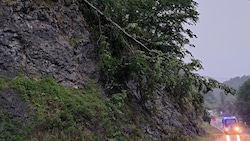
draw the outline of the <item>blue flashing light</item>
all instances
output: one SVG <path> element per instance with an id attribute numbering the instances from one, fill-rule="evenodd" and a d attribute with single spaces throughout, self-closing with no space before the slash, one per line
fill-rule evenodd
<path id="1" fill-rule="evenodd" d="M 229 117 L 226 116 L 222 118 L 225 119 L 236 119 L 236 117 L 235 116 L 231 117 Z"/>

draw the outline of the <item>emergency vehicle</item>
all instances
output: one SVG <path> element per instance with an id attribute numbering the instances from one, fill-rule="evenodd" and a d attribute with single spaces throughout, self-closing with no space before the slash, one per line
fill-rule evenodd
<path id="1" fill-rule="evenodd" d="M 230 133 L 234 134 L 238 134 L 242 132 L 242 130 L 238 123 L 237 118 L 235 117 L 223 117 L 222 120 L 223 129 L 224 133 L 228 134 Z"/>

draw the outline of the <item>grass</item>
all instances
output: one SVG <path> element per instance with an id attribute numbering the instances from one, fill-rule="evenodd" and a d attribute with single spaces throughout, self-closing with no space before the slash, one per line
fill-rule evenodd
<path id="1" fill-rule="evenodd" d="M 134 110 L 134 106 L 130 105 L 126 103 L 127 97 L 126 91 L 122 91 L 109 97 L 101 97 L 98 93 L 98 91 L 94 83 L 86 82 L 84 89 L 68 89 L 63 87 L 50 78 L 46 77 L 38 81 L 21 77 L 18 77 L 14 79 L 0 77 L 0 90 L 9 89 L 15 90 L 16 94 L 20 94 L 30 110 L 28 120 L 24 122 L 13 119 L 9 119 L 5 112 L 0 107 L 0 140 L 17 141 L 29 140 L 36 141 L 52 141 L 56 140 L 65 141 L 97 141 L 104 137 L 107 140 L 150 140 L 140 128 L 141 112 Z M 197 141 L 208 141 L 218 137 L 222 134 L 218 130 L 211 126 L 204 124 L 206 131 L 211 134 L 209 136 L 197 137 Z M 163 139 L 169 141 L 180 141 L 189 140 L 179 135 L 171 135 L 169 138 Z"/>
<path id="2" fill-rule="evenodd" d="M 208 134 L 204 136 L 200 136 L 196 137 L 193 141 L 212 141 L 224 135 L 223 134 L 221 131 L 205 122 L 203 125 L 205 129 Z"/>
<path id="3" fill-rule="evenodd" d="M 103 134 L 107 140 L 128 140 L 128 138 L 135 138 L 136 141 L 141 138 L 143 133 L 138 129 L 137 125 L 130 120 L 132 116 L 138 116 L 125 104 L 126 92 L 124 91 L 108 98 L 101 97 L 98 93 L 96 85 L 87 81 L 84 89 L 66 89 L 58 84 L 50 78 L 46 77 L 38 81 L 21 77 L 18 77 L 14 79 L 4 78 L 0 77 L 0 89 L 13 89 L 18 94 L 20 94 L 30 109 L 29 117 L 28 121 L 24 122 L 9 118 L 0 107 L 0 132 L 1 130 L 0 140 L 19 141 L 28 140 L 51 141 L 55 140 L 68 141 L 82 141 L 86 140 L 91 141 L 100 140 Z M 123 125 L 127 125 L 135 128 L 131 128 L 131 133 L 125 133 Z M 133 132 L 134 137 L 130 135 Z"/>
<path id="4" fill-rule="evenodd" d="M 91 119 L 96 118 L 97 122 L 102 122 L 105 116 L 109 114 L 108 108 L 105 100 L 98 96 L 95 89 L 88 89 L 88 92 L 83 90 L 79 90 L 69 89 L 64 88 L 51 79 L 49 78 L 45 78 L 39 81 L 32 80 L 19 77 L 13 80 L 9 79 L 0 78 L 0 87 L 3 89 L 8 89 L 10 88 L 21 94 L 26 103 L 30 108 L 30 118 L 27 123 L 23 123 L 18 121 L 11 120 L 6 117 L 3 123 L 2 130 L 5 132 L 0 135 L 0 139 L 17 140 L 30 140 L 28 139 L 37 140 L 53 140 L 57 139 L 62 140 L 82 140 L 85 138 L 96 136 L 94 132 L 86 134 L 85 132 L 89 127 L 84 127 L 83 125 L 89 122 L 91 123 Z M 15 126 L 20 126 L 22 130 L 18 130 Z"/>

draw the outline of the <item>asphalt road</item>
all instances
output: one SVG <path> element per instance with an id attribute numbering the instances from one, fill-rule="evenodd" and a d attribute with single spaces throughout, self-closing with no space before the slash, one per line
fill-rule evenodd
<path id="1" fill-rule="evenodd" d="M 213 141 L 250 141 L 250 135 L 248 134 L 242 134 L 238 135 L 223 135 L 222 137 L 215 140 Z"/>
<path id="2" fill-rule="evenodd" d="M 247 130 L 243 130 L 243 132 L 242 133 L 237 135 L 235 134 L 231 134 L 227 135 L 225 134 L 221 137 L 213 141 L 250 141 L 250 135 L 248 131 Z M 222 126 L 221 119 L 216 119 L 216 121 L 212 121 L 211 124 L 212 125 L 217 128 L 223 132 L 222 130 Z"/>

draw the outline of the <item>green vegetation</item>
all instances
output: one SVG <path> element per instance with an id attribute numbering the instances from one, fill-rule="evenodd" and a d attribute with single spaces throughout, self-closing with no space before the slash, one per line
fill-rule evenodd
<path id="1" fill-rule="evenodd" d="M 249 79 L 243 83 L 240 87 L 238 91 L 237 99 L 236 102 L 236 106 L 238 115 L 242 118 L 243 122 L 246 122 L 248 126 L 250 123 L 250 112 L 249 114 L 250 106 L 250 79 Z"/>
<path id="2" fill-rule="evenodd" d="M 195 112 L 197 117 L 202 116 L 204 109 L 204 102 L 200 92 L 206 93 L 216 87 L 222 89 L 227 93 L 236 93 L 233 89 L 212 79 L 201 76 L 194 72 L 203 68 L 199 60 L 195 59 L 189 51 L 184 47 L 189 46 L 194 47 L 188 39 L 197 37 L 191 30 L 185 28 L 184 24 L 193 25 L 198 21 L 199 14 L 196 10 L 198 4 L 192 0 L 184 0 L 180 1 L 172 0 L 165 1 L 145 0 L 140 0 L 136 1 L 132 0 L 82 0 L 81 10 L 91 27 L 91 32 L 92 38 L 98 46 L 97 51 L 97 55 L 98 63 L 101 69 L 101 74 L 102 80 L 106 87 L 109 91 L 108 95 L 114 95 L 122 90 L 128 89 L 126 85 L 128 81 L 133 80 L 137 88 L 140 97 L 139 101 L 142 106 L 148 101 L 153 101 L 156 95 L 154 95 L 158 84 L 164 85 L 166 93 L 169 97 L 173 97 L 180 108 L 183 115 L 188 115 Z M 165 140 L 183 140 L 180 134 L 176 139 L 174 135 Z M 187 55 L 193 57 L 189 63 L 185 63 L 184 59 Z M 182 118 L 183 123 L 188 122 L 189 118 Z M 150 109 L 155 106 L 151 104 L 151 108 L 147 107 L 150 112 L 155 113 Z"/>
<path id="3" fill-rule="evenodd" d="M 186 45 L 193 46 L 188 39 L 196 37 L 190 29 L 184 28 L 183 24 L 193 25 L 197 22 L 199 13 L 196 11 L 197 3 L 192 0 L 177 1 L 175 0 L 162 1 L 146 0 L 142 1 L 126 0 L 119 1 L 115 0 L 92 0 L 90 4 L 88 1 L 84 0 L 85 4 L 81 8 L 84 15 L 91 26 L 93 39 L 98 43 L 98 59 L 102 74 L 102 79 L 111 94 L 115 94 L 121 90 L 126 89 L 126 82 L 129 80 L 135 80 L 138 88 L 140 91 L 142 103 L 154 97 L 152 93 L 158 84 L 164 84 L 169 92 L 178 91 L 173 94 L 179 98 L 183 98 L 198 94 L 193 92 L 193 85 L 200 91 L 207 92 L 213 88 L 218 87 L 224 89 L 227 93 L 231 92 L 234 93 L 232 89 L 212 79 L 207 79 L 193 72 L 203 68 L 198 60 L 192 58 L 190 63 L 184 63 L 185 56 L 192 55 L 185 47 Z"/>
<path id="4" fill-rule="evenodd" d="M 223 91 L 218 89 L 214 89 L 214 90 L 205 95 L 204 94 L 204 99 L 206 107 L 211 110 L 216 111 L 217 111 L 219 114 L 221 110 L 223 113 L 224 114 L 230 116 L 230 115 L 234 116 L 237 115 L 237 110 L 235 105 L 236 101 L 237 95 L 227 94 L 227 95 L 223 93 Z M 247 80 L 250 78 L 250 76 L 243 76 L 239 77 L 236 77 L 232 78 L 229 80 L 224 82 L 224 84 L 229 86 L 235 89 L 236 90 L 238 90 L 241 85 Z"/>
<path id="5" fill-rule="evenodd" d="M 102 135 L 106 138 L 112 140 L 127 140 L 127 137 L 137 140 L 144 138 L 138 127 L 140 125 L 129 120 L 132 118 L 139 118 L 140 114 L 138 113 L 133 113 L 125 103 L 126 97 L 126 93 L 125 91 L 112 97 L 109 99 L 105 99 L 99 96 L 96 88 L 92 83 L 87 84 L 85 90 L 69 89 L 64 88 L 48 77 L 38 81 L 32 80 L 19 77 L 14 79 L 0 78 L 0 89 L 12 89 L 21 94 L 30 110 L 30 117 L 24 122 L 14 119 L 9 119 L 3 110 L 0 111 L 1 121 L 0 132 L 1 130 L 0 140 L 18 141 L 29 140 L 47 141 L 52 140 L 72 141 L 77 140 L 100 140 Z M 127 133 L 125 132 L 123 127 L 125 124 L 130 128 L 131 132 Z"/>
<path id="6" fill-rule="evenodd" d="M 207 135 L 203 136 L 199 136 L 192 140 L 195 141 L 212 141 L 224 135 L 223 134 L 223 133 L 216 128 L 212 126 L 207 123 L 205 123 L 203 124 L 205 131 L 206 129 Z"/>
<path id="7" fill-rule="evenodd" d="M 1 111 L 2 122 L 0 139 L 13 140 L 37 140 L 41 141 L 58 140 L 100 140 L 100 138 L 104 138 L 108 140 L 149 140 L 141 130 L 139 121 L 142 116 L 140 112 L 134 110 L 131 97 L 127 96 L 126 90 L 128 89 L 126 84 L 130 80 L 134 80 L 140 98 L 138 103 L 144 108 L 149 108 L 144 105 L 147 101 L 153 101 L 155 96 L 154 92 L 159 84 L 165 85 L 166 94 L 173 98 L 177 106 L 181 108 L 180 112 L 184 115 L 192 114 L 197 118 L 203 114 L 203 98 L 199 92 L 207 92 L 216 87 L 222 88 L 226 93 L 235 93 L 232 89 L 212 79 L 207 79 L 194 72 L 203 68 L 199 60 L 192 58 L 190 63 L 184 63 L 184 57 L 193 55 L 184 46 L 194 46 L 189 41 L 190 38 L 196 38 L 195 34 L 189 29 L 183 28 L 185 24 L 193 25 L 197 22 L 199 13 L 196 11 L 197 3 L 192 0 L 161 0 L 157 1 L 153 0 L 91 0 L 91 3 L 85 0 L 79 0 L 80 8 L 90 26 L 92 39 L 97 43 L 97 60 L 101 70 L 101 79 L 108 91 L 107 98 L 99 97 L 97 89 L 94 84 L 90 82 L 86 82 L 85 89 L 80 90 L 63 88 L 50 78 L 44 78 L 39 81 L 32 80 L 19 77 L 12 79 L 0 78 L 0 89 L 12 89 L 21 94 L 30 109 L 30 118 L 24 123 L 14 119 L 8 119 L 4 111 Z M 191 137 L 182 136 L 177 133 L 164 138 L 166 140 L 187 140 Z M 33 0 L 38 5 L 50 5 L 58 0 Z M 76 41 L 68 39 L 69 44 L 74 45 Z M 188 118 L 183 116 L 182 122 L 188 122 Z M 153 113 L 150 109 L 144 109 L 148 111 Z"/>
<path id="8" fill-rule="evenodd" d="M 98 58 L 102 71 L 103 80 L 109 89 L 114 93 L 126 88 L 125 83 L 131 79 L 138 81 L 138 86 L 142 94 L 142 101 L 146 101 L 151 96 L 153 91 L 158 83 L 165 83 L 169 89 L 173 89 L 180 79 L 185 79 L 183 78 L 179 78 L 179 71 L 183 68 L 187 73 L 196 68 L 200 68 L 199 61 L 194 60 L 192 64 L 185 64 L 182 60 L 185 55 L 190 53 L 182 46 L 189 43 L 188 39 L 183 34 L 188 32 L 192 38 L 194 36 L 192 32 L 183 28 L 182 24 L 189 21 L 194 22 L 198 19 L 198 14 L 194 9 L 196 3 L 192 1 L 179 2 L 171 1 L 160 1 L 158 2 L 150 0 L 142 1 L 127 0 L 123 1 L 111 0 L 105 1 L 99 0 L 95 0 L 90 2 L 106 15 L 103 17 L 91 9 L 84 9 L 83 12 L 92 26 L 94 39 L 98 42 L 99 47 L 98 52 Z M 103 19 L 108 19 L 110 18 L 122 28 L 121 30 L 113 24 Z M 163 14 L 164 8 L 168 9 L 169 11 L 173 12 L 173 15 Z M 124 31 L 132 36 L 130 38 L 122 33 Z M 173 7 L 180 7 L 179 12 L 175 11 Z M 183 76 L 189 78 L 189 74 Z M 146 79 L 146 83 L 143 83 L 143 79 Z M 133 42 L 135 40 L 138 42 Z M 142 44 L 137 44 L 139 42 Z"/>

